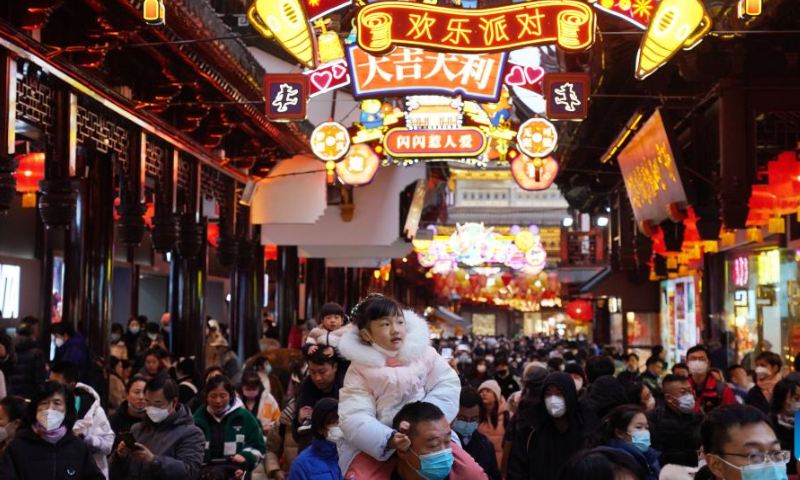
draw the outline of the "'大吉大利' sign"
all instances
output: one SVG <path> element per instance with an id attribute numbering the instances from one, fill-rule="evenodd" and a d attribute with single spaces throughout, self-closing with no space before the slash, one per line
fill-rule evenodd
<path id="1" fill-rule="evenodd" d="M 264 80 L 266 111 L 266 117 L 273 121 L 295 121 L 304 120 L 307 115 L 308 85 L 308 78 L 302 74 L 277 74 L 273 75 L 265 75 Z"/>
<path id="2" fill-rule="evenodd" d="M 384 140 L 384 149 L 389 156 L 400 158 L 453 158 L 474 157 L 480 155 L 487 148 L 487 142 L 481 130 L 475 127 L 464 127 L 459 129 L 445 130 L 412 130 L 405 128 L 395 128 L 386 133 Z"/>
<path id="3" fill-rule="evenodd" d="M 544 92 L 547 103 L 546 115 L 550 119 L 583 119 L 588 115 L 588 100 L 590 85 L 590 76 L 586 74 L 565 73 L 567 74 L 548 74 L 544 76 Z"/>
<path id="4" fill-rule="evenodd" d="M 365 52 L 356 45 L 351 45 L 347 52 L 353 83 L 353 91 L 356 98 L 369 97 L 412 95 L 428 93 L 451 95 L 459 94 L 464 98 L 480 101 L 496 102 L 500 95 L 507 53 L 468 54 L 436 52 L 411 48 L 399 47 L 389 54 L 382 56 L 374 56 Z"/>
<path id="5" fill-rule="evenodd" d="M 688 201 L 679 173 L 667 131 L 660 111 L 656 110 L 630 142 L 619 154 L 617 158 L 631 204 L 638 224 L 648 221 L 653 224 L 657 224 L 669 217 L 670 206 L 674 204 L 680 208 L 686 208 Z"/>
<path id="6" fill-rule="evenodd" d="M 465 9 L 434 6 L 418 3 L 388 1 L 370 4 L 360 9 L 357 17 L 358 45 L 368 53 L 381 55 L 387 53 L 397 46 L 415 47 L 452 52 L 479 53 L 506 51 L 532 45 L 555 44 L 566 51 L 578 51 L 588 49 L 594 41 L 595 17 L 593 9 L 586 3 L 574 0 L 539 0 L 535 1 L 484 9 Z"/>

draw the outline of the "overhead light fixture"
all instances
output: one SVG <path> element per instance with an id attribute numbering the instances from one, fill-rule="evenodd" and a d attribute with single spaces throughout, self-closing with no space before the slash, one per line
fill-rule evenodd
<path id="1" fill-rule="evenodd" d="M 574 219 L 570 216 L 567 216 L 563 218 L 562 223 L 563 227 L 567 228 L 572 227 L 574 223 Z"/>
<path id="2" fill-rule="evenodd" d="M 606 216 L 598 216 L 596 220 L 596 225 L 599 227 L 604 227 L 608 226 L 609 222 L 609 218 Z"/>
<path id="3" fill-rule="evenodd" d="M 256 182 L 252 180 L 249 180 L 246 185 L 244 189 L 241 197 L 239 201 L 240 205 L 250 206 L 252 202 L 252 199 L 254 195 L 256 187 Z"/>

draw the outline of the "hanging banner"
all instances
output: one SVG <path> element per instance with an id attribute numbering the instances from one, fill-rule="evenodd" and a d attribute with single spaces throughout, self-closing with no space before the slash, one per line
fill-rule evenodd
<path id="1" fill-rule="evenodd" d="M 389 131 L 384 138 L 384 149 L 389 156 L 400 158 L 453 158 L 474 157 L 480 155 L 487 148 L 487 142 L 481 130 L 475 127 L 464 127 L 459 129 L 447 130 L 410 130 L 406 128 L 396 128 Z"/>
<path id="2" fill-rule="evenodd" d="M 505 51 L 532 45 L 555 44 L 565 51 L 579 51 L 587 49 L 593 44 L 596 18 L 593 9 L 586 3 L 574 0 L 536 0 L 538 1 L 484 9 L 467 9 L 442 7 L 423 4 L 389 1 L 370 4 L 360 9 L 356 22 L 358 33 L 358 45 L 366 52 L 379 55 L 387 54 L 396 46 L 416 47 L 449 52 L 482 53 Z"/>
<path id="3" fill-rule="evenodd" d="M 418 49 L 399 47 L 387 55 L 378 57 L 367 53 L 356 45 L 352 45 L 347 49 L 348 60 L 353 81 L 353 93 L 355 98 L 427 94 L 460 95 L 464 98 L 479 101 L 496 102 L 500 95 L 507 54 L 503 53 L 479 54 L 467 54 L 435 52 Z"/>

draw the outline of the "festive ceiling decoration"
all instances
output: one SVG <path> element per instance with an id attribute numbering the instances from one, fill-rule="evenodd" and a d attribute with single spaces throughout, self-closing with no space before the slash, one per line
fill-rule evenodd
<path id="1" fill-rule="evenodd" d="M 521 152 L 531 157 L 545 157 L 551 153 L 557 145 L 558 136 L 556 129 L 552 123 L 542 118 L 531 118 L 521 125 L 517 134 L 517 145 Z"/>
<path id="2" fill-rule="evenodd" d="M 760 16 L 762 12 L 762 0 L 739 0 L 738 7 L 738 16 L 743 19 L 750 17 Z"/>
<path id="3" fill-rule="evenodd" d="M 306 120 L 307 112 L 308 88 L 308 77 L 302 74 L 269 74 L 264 77 L 266 104 L 266 117 L 273 121 L 281 122 Z"/>
<path id="4" fill-rule="evenodd" d="M 425 267 L 432 268 L 434 273 L 448 273 L 460 264 L 473 267 L 491 264 L 501 265 L 530 274 L 537 274 L 546 268 L 547 255 L 541 242 L 538 227 L 532 226 L 527 229 L 528 235 L 521 232 L 508 236 L 502 235 L 481 223 L 467 223 L 457 225 L 455 232 L 448 236 L 434 236 L 430 243 L 423 246 L 427 248 L 423 252 L 416 247 L 420 264 Z"/>
<path id="5" fill-rule="evenodd" d="M 460 98 L 436 95 L 418 95 L 406 97 L 406 124 L 409 129 L 453 129 L 462 127 L 464 103 Z"/>
<path id="6" fill-rule="evenodd" d="M 338 60 L 320 67 L 315 70 L 305 70 L 304 74 L 308 76 L 309 80 L 309 98 L 349 85 L 351 81 L 346 60 Z"/>
<path id="7" fill-rule="evenodd" d="M 514 274 L 496 269 L 475 268 L 466 270 L 458 268 L 450 272 L 432 275 L 435 293 L 450 300 L 458 300 L 463 302 L 484 303 L 507 307 L 522 311 L 538 311 L 544 306 L 560 306 L 560 284 L 557 274 L 542 272 L 536 275 Z"/>
<path id="8" fill-rule="evenodd" d="M 460 95 L 464 98 L 482 101 L 497 101 L 500 94 L 507 54 L 501 53 L 469 54 L 434 52 L 411 48 L 399 47 L 387 55 L 380 57 L 368 54 L 356 45 L 351 45 L 347 52 L 354 88 L 354 97 L 359 98 L 366 96 L 393 96 L 423 94 L 437 94 Z"/>
<path id="9" fill-rule="evenodd" d="M 341 182 L 347 185 L 359 186 L 369 184 L 373 179 L 377 173 L 380 164 L 380 160 L 378 156 L 369 146 L 361 144 L 356 144 L 351 146 L 347 156 L 335 166 L 336 172 Z"/>
<path id="10" fill-rule="evenodd" d="M 299 0 L 255 0 L 247 12 L 250 23 L 261 35 L 268 39 L 275 39 L 282 48 L 304 66 L 314 69 L 317 63 L 317 57 L 316 40 L 302 4 Z"/>
<path id="11" fill-rule="evenodd" d="M 309 21 L 313 21 L 328 15 L 333 12 L 353 4 L 352 0 L 302 0 L 303 6 Z"/>
<path id="12" fill-rule="evenodd" d="M 629 22 L 635 26 L 644 30 L 649 24 L 660 0 L 600 0 L 594 3 L 594 7 L 607 13 L 611 14 Z"/>
<path id="13" fill-rule="evenodd" d="M 327 25 L 331 23 L 331 19 L 318 19 L 313 25 L 320 29 L 321 33 L 317 39 L 319 62 L 321 64 L 343 59 L 345 55 L 342 44 L 337 32 L 327 30 Z"/>
<path id="14" fill-rule="evenodd" d="M 637 64 L 635 77 L 640 80 L 644 79 L 666 63 L 681 49 L 689 50 L 695 47 L 711 29 L 712 21 L 704 6 L 700 0 L 662 0 L 658 7 L 642 41 L 637 57 Z"/>
<path id="15" fill-rule="evenodd" d="M 588 115 L 588 100 L 591 87 L 591 79 L 589 74 L 579 74 L 570 73 L 566 74 L 549 74 L 544 77 L 544 91 L 547 102 L 547 119 L 583 119 Z"/>
<path id="16" fill-rule="evenodd" d="M 578 51 L 588 49 L 594 42 L 595 18 L 593 9 L 585 3 L 572 0 L 539 0 L 533 2 L 483 9 L 458 9 L 406 2 L 380 2 L 365 6 L 359 10 L 356 22 L 358 29 L 358 45 L 367 52 L 380 55 L 390 52 L 394 46 L 406 46 L 454 52 L 481 53 L 504 51 L 527 46 L 556 43 L 565 51 Z"/>
<path id="17" fill-rule="evenodd" d="M 317 157 L 324 161 L 336 161 L 340 159 L 347 153 L 350 146 L 350 137 L 346 127 L 339 123 L 335 122 L 324 122 L 315 128 L 311 136 L 310 143 L 312 151 Z"/>
<path id="18" fill-rule="evenodd" d="M 571 301 L 565 305 L 565 311 L 569 317 L 575 320 L 586 321 L 592 321 L 593 317 L 593 308 L 592 303 L 587 300 L 579 299 Z"/>
<path id="19" fill-rule="evenodd" d="M 23 194 L 22 205 L 25 208 L 36 208 L 36 194 L 39 189 L 39 182 L 44 179 L 45 173 L 45 162 L 46 154 L 42 152 L 34 152 L 32 153 L 24 154 L 17 157 L 18 165 L 15 173 L 16 181 L 16 191 Z"/>
<path id="20" fill-rule="evenodd" d="M 511 162 L 511 170 L 513 178 L 522 189 L 530 191 L 544 190 L 550 187 L 558 174 L 559 166 L 558 162 L 551 157 L 541 158 L 531 158 L 524 155 L 520 155 Z"/>

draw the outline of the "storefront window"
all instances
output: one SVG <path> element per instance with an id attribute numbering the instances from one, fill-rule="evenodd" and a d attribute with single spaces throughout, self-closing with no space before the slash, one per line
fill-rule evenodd
<path id="1" fill-rule="evenodd" d="M 699 313 L 697 309 L 699 304 L 696 297 L 697 293 L 696 287 L 697 283 L 693 276 L 661 281 L 661 343 L 667 351 L 669 365 L 684 361 L 687 350 L 698 343 L 700 336 Z"/>

